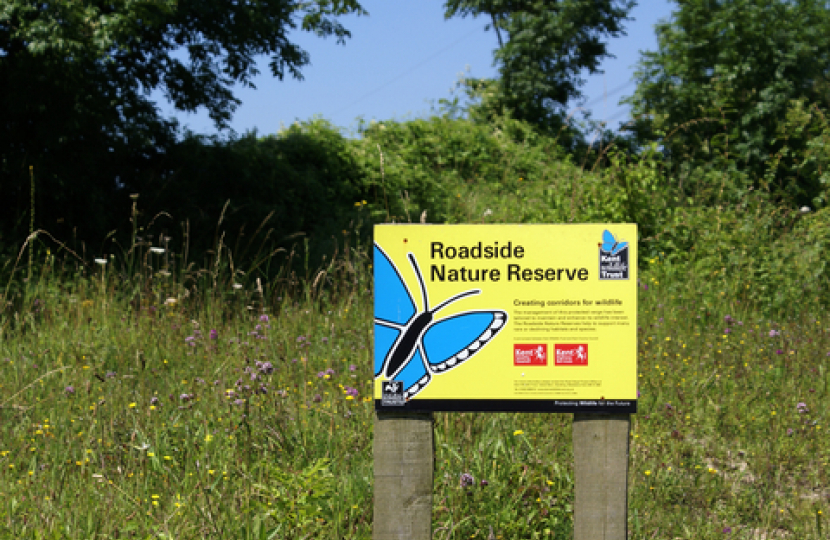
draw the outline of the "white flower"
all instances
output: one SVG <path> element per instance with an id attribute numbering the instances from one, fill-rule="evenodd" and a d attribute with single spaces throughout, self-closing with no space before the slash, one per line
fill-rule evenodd
<path id="1" fill-rule="evenodd" d="M 238 290 L 243 288 L 243 286 L 242 285 L 238 283 L 234 283 L 232 286 L 232 288 Z"/>
<path id="2" fill-rule="evenodd" d="M 812 209 L 808 206 L 804 206 L 800 208 L 800 212 L 803 214 L 809 213 L 811 210 Z"/>
<path id="3" fill-rule="evenodd" d="M 178 302 L 179 301 L 175 298 L 170 297 L 165 300 L 164 305 L 169 306 L 176 306 Z"/>
<path id="4" fill-rule="evenodd" d="M 97 258 L 93 261 L 97 264 L 102 266 L 107 264 L 107 259 L 101 258 Z"/>
<path id="5" fill-rule="evenodd" d="M 165 251 L 165 249 L 160 247 L 151 247 L 150 250 L 153 253 L 159 254 L 163 254 Z"/>

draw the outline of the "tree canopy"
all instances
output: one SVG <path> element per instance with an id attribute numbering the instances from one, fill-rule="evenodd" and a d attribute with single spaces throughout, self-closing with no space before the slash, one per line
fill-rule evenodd
<path id="1" fill-rule="evenodd" d="M 486 17 L 490 22 L 487 28 L 495 31 L 499 44 L 494 53 L 494 60 L 499 72 L 498 80 L 469 81 L 481 101 L 477 113 L 485 115 L 508 111 L 517 119 L 528 121 L 546 131 L 555 133 L 562 127 L 567 115 L 566 107 L 569 101 L 582 97 L 580 88 L 584 83 L 583 72 L 598 73 L 601 60 L 612 56 L 607 49 L 607 38 L 625 35 L 622 25 L 635 2 L 630 0 L 446 0 L 445 17 L 461 16 Z"/>
<path id="2" fill-rule="evenodd" d="M 777 155 L 785 145 L 799 146 L 785 127 L 788 109 L 797 98 L 825 109 L 829 99 L 828 70 L 830 63 L 830 11 L 822 0 L 683 0 L 669 21 L 657 25 L 658 51 L 644 53 L 637 72 L 638 85 L 634 95 L 626 99 L 637 121 L 634 128 L 642 141 L 661 140 L 674 165 L 710 159 L 709 149 L 717 147 L 735 157 L 744 170 L 753 172 L 756 178 L 763 178 L 769 158 Z M 815 190 L 802 181 L 794 182 L 787 171 L 773 179 L 780 193 L 787 193 L 807 203 Z"/>
<path id="3" fill-rule="evenodd" d="M 39 2 L 32 0 L 3 0 L 0 4 L 0 178 L 5 199 L 13 206 L 0 219 L 6 231 L 15 217 L 27 214 L 32 166 L 42 215 L 89 225 L 101 214 L 112 210 L 105 202 L 114 190 L 131 190 L 142 176 L 163 174 L 165 149 L 175 140 L 174 125 L 162 118 L 149 93 L 159 90 L 178 110 L 193 111 L 203 106 L 218 126 L 225 126 L 239 102 L 233 93 L 234 85 L 252 86 L 257 71 L 256 56 L 268 55 L 271 74 L 281 79 L 287 75 L 302 79 L 302 68 L 310 61 L 307 53 L 290 40 L 289 32 L 299 29 L 342 42 L 350 35 L 338 18 L 346 14 L 365 14 L 357 0 L 90 0 Z"/>

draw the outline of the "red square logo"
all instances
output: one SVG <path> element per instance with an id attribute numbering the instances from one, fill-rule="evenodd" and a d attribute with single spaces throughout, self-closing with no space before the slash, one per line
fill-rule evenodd
<path id="1" fill-rule="evenodd" d="M 555 366 L 588 366 L 588 348 L 587 344 L 555 344 Z"/>
<path id="2" fill-rule="evenodd" d="M 547 344 L 514 344 L 514 366 L 547 366 Z"/>

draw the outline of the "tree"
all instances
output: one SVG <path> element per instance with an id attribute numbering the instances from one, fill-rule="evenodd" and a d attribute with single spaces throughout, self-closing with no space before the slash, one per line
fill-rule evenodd
<path id="1" fill-rule="evenodd" d="M 100 233 L 128 203 L 127 194 L 141 186 L 141 178 L 169 174 L 172 164 L 165 161 L 166 152 L 176 140 L 176 125 L 161 118 L 149 94 L 159 89 L 178 110 L 193 111 L 204 106 L 218 126 L 226 126 L 238 102 L 233 93 L 233 85 L 253 86 L 257 55 L 270 55 L 270 70 L 274 76 L 302 78 L 301 68 L 309 62 L 308 54 L 289 40 L 288 33 L 298 27 L 322 37 L 333 36 L 341 43 L 350 35 L 337 18 L 350 13 L 365 14 L 357 0 L 83 0 L 65 1 L 1 0 L 0 11 L 0 183 L 6 208 L 0 217 L 0 231 L 10 231 L 26 219 L 30 205 L 31 182 L 34 177 L 38 215 L 54 219 L 39 225 L 60 229 L 56 220 L 92 233 Z"/>
<path id="2" fill-rule="evenodd" d="M 787 111 L 793 100 L 802 99 L 824 108 L 829 103 L 828 68 L 830 64 L 830 13 L 821 0 L 683 0 L 669 21 L 657 25 L 658 51 L 644 53 L 637 73 L 638 85 L 634 95 L 626 99 L 637 121 L 634 128 L 641 141 L 660 141 L 675 168 L 704 163 L 712 159 L 711 149 L 716 148 L 734 158 L 742 170 L 759 179 L 768 176 L 770 158 L 777 158 L 785 144 L 797 155 L 800 142 L 791 138 L 786 127 Z M 782 166 L 770 180 L 780 196 L 790 195 L 802 203 L 808 203 L 815 193 L 814 181 L 804 178 L 794 182 L 790 173 L 794 167 Z"/>
<path id="3" fill-rule="evenodd" d="M 607 50 L 605 39 L 625 34 L 622 25 L 635 2 L 630 0 L 446 0 L 445 17 L 461 16 L 486 17 L 491 21 L 486 28 L 495 30 L 498 42 L 493 58 L 501 77 L 495 80 L 468 81 L 473 94 L 481 100 L 474 113 L 484 117 L 508 111 L 514 118 L 527 121 L 548 132 L 556 134 L 565 123 L 569 101 L 581 98 L 580 86 L 584 83 L 582 72 L 597 73 L 602 58 L 613 57 Z"/>

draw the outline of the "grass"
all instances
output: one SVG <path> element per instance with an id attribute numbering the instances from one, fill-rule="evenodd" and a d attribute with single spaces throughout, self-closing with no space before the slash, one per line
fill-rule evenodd
<path id="1" fill-rule="evenodd" d="M 163 276 L 149 265 L 133 277 L 49 263 L 25 286 L 0 327 L 0 538 L 370 538 L 372 514 L 371 289 L 366 259 L 355 251 L 330 265 L 321 285 L 294 289 L 242 280 L 230 275 L 208 275 L 201 289 L 195 276 Z M 774 322 L 743 311 L 734 299 L 722 298 L 723 311 L 714 311 L 697 298 L 695 281 L 687 281 L 682 296 L 651 267 L 645 269 L 640 291 L 639 334 L 640 411 L 632 421 L 629 491 L 629 529 L 632 538 L 827 539 L 826 515 L 830 508 L 828 389 L 830 381 L 830 321 L 824 313 L 794 313 L 792 318 Z M 433 522 L 434 538 L 487 538 L 491 529 L 497 538 L 568 538 L 572 535 L 573 469 L 569 414 L 435 414 L 436 458 Z"/>

